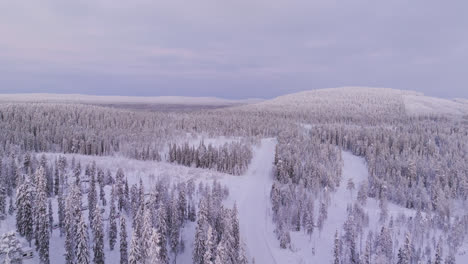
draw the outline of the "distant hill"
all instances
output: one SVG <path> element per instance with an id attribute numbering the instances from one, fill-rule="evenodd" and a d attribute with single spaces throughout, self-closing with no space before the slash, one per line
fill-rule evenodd
<path id="1" fill-rule="evenodd" d="M 468 115 L 468 99 L 445 99 L 426 96 L 420 92 L 383 88 L 361 87 L 339 87 L 306 91 L 280 96 L 270 100 L 266 100 L 255 104 L 244 106 L 242 108 L 262 110 L 260 109 L 268 109 L 272 111 L 285 112 L 308 112 L 328 115 L 371 116 L 380 116 L 406 114 L 411 115 L 424 115 L 428 114 L 451 115 L 459 116 L 464 115 Z"/>
<path id="2" fill-rule="evenodd" d="M 29 94 L 0 94 L 0 102 L 57 102 L 76 103 L 99 104 L 150 104 L 173 105 L 200 105 L 223 106 L 235 105 L 252 103 L 256 103 L 262 101 L 262 99 L 255 99 L 233 100 L 211 97 L 194 97 L 172 96 L 145 97 L 137 96 L 103 96 L 74 94 L 63 94 L 31 93 Z"/>

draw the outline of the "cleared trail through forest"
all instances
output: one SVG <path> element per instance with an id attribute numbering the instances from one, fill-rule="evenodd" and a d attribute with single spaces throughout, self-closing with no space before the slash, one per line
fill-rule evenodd
<path id="1" fill-rule="evenodd" d="M 272 264 L 277 263 L 273 254 L 272 249 L 271 241 L 274 241 L 274 235 L 271 228 L 272 224 L 270 209 L 269 193 L 273 182 L 273 165 L 276 139 L 263 139 L 260 146 L 255 149 L 254 155 L 248 170 L 243 177 L 240 188 L 236 190 L 239 193 L 234 194 L 237 198 L 239 212 L 240 228 L 243 239 L 247 245 L 247 251 L 250 258 L 255 258 L 255 263 L 267 263 Z"/>

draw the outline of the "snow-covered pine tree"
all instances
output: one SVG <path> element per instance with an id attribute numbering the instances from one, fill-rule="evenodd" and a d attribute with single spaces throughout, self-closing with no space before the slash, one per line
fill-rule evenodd
<path id="1" fill-rule="evenodd" d="M 178 208 L 179 218 L 181 221 L 180 225 L 181 224 L 183 226 L 185 221 L 187 217 L 187 202 L 186 191 L 186 187 L 184 183 L 180 183 L 178 187 L 179 190 L 178 195 L 178 202 L 177 200 L 178 206 L 177 204 Z"/>
<path id="2" fill-rule="evenodd" d="M 117 171 L 116 176 L 116 191 L 118 210 L 121 211 L 125 208 L 125 186 L 124 173 L 123 171 L 120 167 Z"/>
<path id="3" fill-rule="evenodd" d="M 231 212 L 230 218 L 231 218 L 232 227 L 233 247 L 233 251 L 236 259 L 240 258 L 239 257 L 239 253 L 241 249 L 240 240 L 240 229 L 239 224 L 238 213 L 237 204 L 235 203 Z"/>
<path id="4" fill-rule="evenodd" d="M 210 226 L 208 226 L 205 243 L 205 252 L 203 256 L 203 263 L 207 264 L 211 264 L 213 263 L 216 256 L 215 251 L 216 243 L 215 239 L 216 239 L 214 236 L 212 227 Z"/>
<path id="5" fill-rule="evenodd" d="M 54 219 L 53 215 L 53 211 L 52 202 L 50 198 L 48 201 L 48 216 L 49 224 L 50 234 L 54 233 L 53 232 Z"/>
<path id="6" fill-rule="evenodd" d="M 116 209 L 114 201 L 114 197 L 116 196 L 112 195 L 112 193 L 114 193 L 114 188 L 113 187 L 112 189 L 110 205 L 109 222 L 109 231 L 108 229 L 109 235 L 109 242 L 110 250 L 113 250 L 116 242 L 117 236 L 117 225 L 116 221 L 117 215 Z"/>
<path id="7" fill-rule="evenodd" d="M 6 190 L 7 182 L 2 178 L 1 171 L 0 173 L 0 216 L 6 215 L 6 211 L 7 199 L 6 201 L 7 193 L 7 188 Z M 1 168 L 1 163 L 0 166 Z"/>
<path id="8" fill-rule="evenodd" d="M 16 206 L 17 210 L 16 219 L 16 227 L 20 235 L 24 236 L 31 246 L 31 241 L 34 235 L 33 224 L 34 224 L 33 217 L 34 210 L 33 209 L 33 191 L 31 183 L 27 177 L 21 185 L 17 190 L 16 197 Z"/>
<path id="9" fill-rule="evenodd" d="M 412 247 L 410 238 L 409 233 L 405 233 L 405 241 L 402 250 L 401 263 L 400 261 L 400 257 L 399 260 L 398 260 L 400 264 L 409 264 L 412 262 L 412 258 L 413 256 L 412 251 L 413 247 Z"/>
<path id="10" fill-rule="evenodd" d="M 98 174 L 97 179 L 99 187 L 99 199 L 100 199 L 103 206 L 105 206 L 107 205 L 107 201 L 105 195 L 104 186 L 105 188 L 105 177 L 104 172 L 100 167 L 98 170 Z"/>
<path id="11" fill-rule="evenodd" d="M 38 250 L 39 254 L 40 262 L 44 264 L 48 264 L 50 262 L 49 257 L 49 241 L 50 239 L 49 216 L 47 208 L 48 207 L 47 196 L 47 181 L 44 169 L 45 168 L 41 166 L 36 172 L 37 185 L 36 202 L 35 201 L 37 222 L 36 238 L 38 241 Z"/>
<path id="12" fill-rule="evenodd" d="M 96 183 L 95 174 L 92 169 L 91 169 L 89 173 L 90 175 L 90 186 L 88 192 L 88 210 L 89 222 L 92 229 L 94 222 L 94 215 L 96 212 L 97 200 Z"/>
<path id="13" fill-rule="evenodd" d="M 340 241 L 337 230 L 335 233 L 334 245 L 333 258 L 334 259 L 333 262 L 335 264 L 340 264 L 341 260 L 340 243 Z"/>
<path id="14" fill-rule="evenodd" d="M 139 240 L 140 240 L 134 232 L 132 235 L 132 241 L 131 239 L 129 258 L 128 263 L 131 264 L 139 264 L 142 262 L 141 255 L 141 250 L 140 246 L 141 244 Z"/>
<path id="15" fill-rule="evenodd" d="M 149 258 L 150 253 L 152 249 L 151 246 L 151 238 L 153 229 L 152 224 L 152 219 L 150 211 L 147 207 L 144 210 L 144 214 L 142 228 L 140 238 L 141 245 L 140 246 L 141 252 L 141 256 L 140 258 L 144 260 Z M 159 237 L 158 235 L 158 239 L 159 241 Z"/>
<path id="16" fill-rule="evenodd" d="M 126 222 L 125 218 L 122 214 L 120 217 L 120 264 L 128 264 L 128 248 L 127 239 Z"/>
<path id="17" fill-rule="evenodd" d="M 156 229 L 153 228 L 151 232 L 149 249 L 150 247 L 149 255 L 148 255 L 146 263 L 157 264 L 161 264 L 165 263 L 161 260 L 160 252 L 160 248 L 159 244 L 160 244 L 159 238 L 160 238 L 159 234 Z"/>
<path id="18" fill-rule="evenodd" d="M 60 173 L 58 163 L 56 159 L 54 170 L 54 194 L 58 196 L 60 184 Z"/>
<path id="19" fill-rule="evenodd" d="M 226 247 L 222 241 L 221 243 L 219 243 L 216 249 L 216 255 L 215 259 L 214 264 L 233 264 L 229 256 L 229 251 Z M 206 263 L 205 261 L 204 263 Z"/>
<path id="20" fill-rule="evenodd" d="M 10 196 L 9 202 L 8 213 L 9 215 L 13 215 L 13 214 L 15 210 L 15 208 L 13 200 L 14 200 L 13 195 L 11 198 Z"/>
<path id="21" fill-rule="evenodd" d="M 165 208 L 162 202 L 160 202 L 158 208 L 156 212 L 156 218 L 157 216 L 156 223 L 157 221 L 156 229 L 159 235 L 160 259 L 162 263 L 167 264 L 169 261 L 169 259 L 167 247 L 167 232 L 168 226 L 167 228 L 166 212 Z"/>
<path id="22" fill-rule="evenodd" d="M 325 203 L 323 202 L 321 202 L 320 207 L 318 221 L 317 226 L 318 224 L 319 232 L 321 233 L 324 224 L 327 218 L 327 207 Z"/>
<path id="23" fill-rule="evenodd" d="M 311 201 L 309 200 L 306 207 L 306 211 L 304 215 L 304 227 L 306 232 L 309 236 L 309 239 L 311 239 L 312 233 L 313 235 L 314 225 L 314 210 L 313 201 Z"/>
<path id="24" fill-rule="evenodd" d="M 206 230 L 208 223 L 208 211 L 206 198 L 202 197 L 200 201 L 197 224 L 195 232 L 195 236 L 192 259 L 195 264 L 203 264 L 203 256 L 206 251 Z"/>
<path id="25" fill-rule="evenodd" d="M 73 196 L 70 194 L 67 198 L 66 205 L 64 213 L 64 222 L 65 242 L 65 246 L 66 264 L 73 264 L 75 261 L 75 240 L 76 236 L 75 231 L 75 219 L 73 213 L 74 213 L 73 202 Z"/>
<path id="26" fill-rule="evenodd" d="M 440 240 L 439 241 L 437 245 L 436 250 L 434 262 L 434 264 L 442 264 L 443 260 L 442 251 L 442 246 Z"/>
<path id="27" fill-rule="evenodd" d="M 179 250 L 180 234 L 181 221 L 177 201 L 176 199 L 173 199 L 171 203 L 171 223 L 169 232 L 170 238 L 170 244 L 171 250 L 174 254 L 175 259 L 176 258 Z"/>
<path id="28" fill-rule="evenodd" d="M 83 216 L 82 215 L 78 224 L 76 238 L 76 249 L 75 247 L 76 255 L 76 259 L 77 263 L 84 264 L 89 264 L 91 263 L 90 258 L 89 245 L 89 241 L 88 228 L 85 221 Z"/>
<path id="29" fill-rule="evenodd" d="M 65 230 L 64 231 L 65 225 L 64 223 L 65 219 L 65 203 L 62 190 L 61 191 L 61 187 L 57 196 L 58 210 L 58 223 L 60 230 L 60 236 L 62 236 Z"/>
<path id="30" fill-rule="evenodd" d="M 96 210 L 93 221 L 94 221 L 93 226 L 93 237 L 94 241 L 93 250 L 93 257 L 94 255 L 93 262 L 96 264 L 103 264 L 105 263 L 104 242 L 104 235 L 102 219 L 100 207 L 101 206 L 97 205 Z"/>

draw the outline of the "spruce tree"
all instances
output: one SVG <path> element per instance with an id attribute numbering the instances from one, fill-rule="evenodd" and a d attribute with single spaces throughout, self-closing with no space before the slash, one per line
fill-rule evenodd
<path id="1" fill-rule="evenodd" d="M 88 212 L 89 220 L 91 227 L 93 226 L 94 222 L 93 220 L 95 216 L 93 215 L 96 213 L 97 199 L 96 186 L 95 173 L 91 172 L 90 171 L 91 177 L 90 182 L 90 186 L 88 192 Z"/>
<path id="2" fill-rule="evenodd" d="M 335 233 L 334 248 L 333 254 L 334 264 L 339 264 L 340 262 L 340 242 L 337 230 Z"/>
<path id="3" fill-rule="evenodd" d="M 160 258 L 161 262 L 165 264 L 169 262 L 169 258 L 167 248 L 167 230 L 166 211 L 164 206 L 161 201 L 156 212 L 157 221 L 156 228 L 157 231 L 160 237 L 159 238 Z"/>
<path id="4" fill-rule="evenodd" d="M 131 242 L 130 246 L 130 250 L 128 263 L 131 264 L 140 264 L 142 260 L 141 257 L 141 252 L 140 243 L 139 239 L 135 233 L 133 233 Z"/>
<path id="5" fill-rule="evenodd" d="M 94 256 L 93 261 L 96 264 L 104 264 L 105 262 L 104 245 L 104 236 L 102 218 L 99 205 L 97 205 L 96 210 L 97 208 L 93 221 L 94 221 L 93 226 L 93 237 L 94 241 L 93 252 Z"/>
<path id="6" fill-rule="evenodd" d="M 238 215 L 237 204 L 235 203 L 232 210 L 230 218 L 231 218 L 232 231 L 233 245 L 233 251 L 235 255 L 236 259 L 237 259 L 241 248 L 240 243 L 240 231 Z"/>
<path id="7" fill-rule="evenodd" d="M 53 232 L 54 219 L 53 216 L 53 209 L 51 199 L 49 199 L 48 202 L 48 216 L 49 222 L 50 234 L 54 233 Z"/>
<path id="8" fill-rule="evenodd" d="M 37 187 L 37 196 L 35 205 L 36 209 L 37 225 L 36 236 L 38 247 L 40 262 L 44 264 L 49 264 L 49 238 L 50 240 L 49 216 L 47 208 L 48 206 L 47 198 L 47 194 L 46 175 L 42 166 L 36 171 Z"/>
<path id="9" fill-rule="evenodd" d="M 109 222 L 109 242 L 110 250 L 113 250 L 116 242 L 117 236 L 117 226 L 116 219 L 117 215 L 114 199 L 111 199 L 110 205 Z"/>
<path id="10" fill-rule="evenodd" d="M 150 249 L 149 254 L 147 258 L 147 262 L 145 263 L 158 264 L 162 264 L 165 263 L 161 260 L 160 255 L 160 249 L 159 242 L 160 244 L 159 238 L 160 238 L 159 234 L 156 229 L 154 229 L 149 233 L 151 233 L 150 240 Z"/>
<path id="11" fill-rule="evenodd" d="M 125 218 L 122 214 L 120 217 L 120 264 L 128 264 L 128 250 L 126 224 Z"/>
<path id="12" fill-rule="evenodd" d="M 34 225 L 33 217 L 34 219 L 33 213 L 34 215 L 33 204 L 33 191 L 30 180 L 26 178 L 22 185 L 18 188 L 16 196 L 16 206 L 17 210 L 16 219 L 16 226 L 19 234 L 25 237 L 30 246 L 34 234 L 33 223 Z"/>
<path id="13" fill-rule="evenodd" d="M 206 238 L 205 252 L 203 256 L 203 259 L 204 263 L 208 264 L 212 264 L 216 256 L 214 253 L 215 253 L 215 247 L 216 243 L 215 238 L 213 232 L 213 230 L 210 225 L 208 228 Z"/>
<path id="14" fill-rule="evenodd" d="M 81 217 L 79 222 L 78 224 L 76 238 L 76 240 L 77 238 L 75 252 L 76 250 L 76 259 L 77 263 L 84 264 L 89 264 L 91 263 L 90 258 L 89 245 L 89 241 L 88 228 L 84 219 L 84 217 Z"/>

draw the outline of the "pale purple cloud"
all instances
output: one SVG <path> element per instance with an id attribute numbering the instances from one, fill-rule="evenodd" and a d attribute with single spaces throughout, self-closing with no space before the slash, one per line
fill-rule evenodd
<path id="1" fill-rule="evenodd" d="M 468 7 L 464 1 L 453 1 L 449 4 L 431 0 L 395 1 L 264 0 L 217 1 L 213 0 L 189 1 L 175 0 L 171 1 L 145 0 L 123 1 L 97 0 L 68 1 L 48 0 L 26 3 L 19 1 L 6 0 L 0 2 L 0 92 L 66 92 L 137 95 L 211 95 L 229 97 L 271 97 L 285 93 L 309 89 L 347 85 L 375 86 L 417 90 L 432 95 L 447 97 L 468 97 L 468 78 L 463 69 L 468 68 L 468 19 L 465 13 Z"/>

